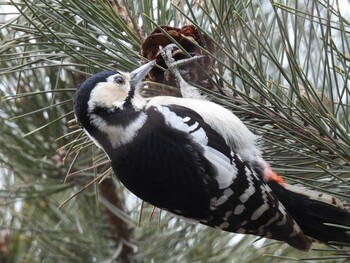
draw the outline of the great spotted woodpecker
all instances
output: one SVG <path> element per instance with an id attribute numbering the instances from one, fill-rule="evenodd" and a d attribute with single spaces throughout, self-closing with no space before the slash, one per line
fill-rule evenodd
<path id="1" fill-rule="evenodd" d="M 130 73 L 113 70 L 100 72 L 90 77 L 78 87 L 74 99 L 74 107 L 76 119 L 86 133 L 108 156 L 116 176 L 135 195 L 155 206 L 186 218 L 193 219 L 203 224 L 230 232 L 250 234 L 283 241 L 298 249 L 308 251 L 313 241 L 350 243 L 350 214 L 339 200 L 329 195 L 289 185 L 273 171 L 263 158 L 257 146 L 257 137 L 229 110 L 202 97 L 196 89 L 187 83 L 172 69 L 179 81 L 183 98 L 164 96 L 145 98 L 141 96 L 139 90 L 142 84 L 142 80 L 156 62 L 151 61 Z"/>

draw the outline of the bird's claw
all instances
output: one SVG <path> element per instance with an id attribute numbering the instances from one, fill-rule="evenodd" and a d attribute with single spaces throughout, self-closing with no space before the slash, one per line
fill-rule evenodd
<path id="1" fill-rule="evenodd" d="M 159 49 L 160 53 L 164 60 L 168 68 L 172 67 L 171 66 L 175 61 L 175 60 L 172 56 L 172 52 L 176 47 L 177 49 L 177 45 L 172 43 L 164 47 L 160 46 L 159 45 Z"/>
<path id="2" fill-rule="evenodd" d="M 173 58 L 172 53 L 172 52 L 175 48 L 179 49 L 177 45 L 173 43 L 171 43 L 164 47 L 160 46 L 159 45 L 159 50 L 161 55 L 163 58 L 166 65 L 171 72 L 176 78 L 180 79 L 183 77 L 182 76 L 179 70 L 179 67 L 181 67 L 199 60 L 205 57 L 204 55 L 198 55 L 191 57 L 183 59 L 177 60 L 177 61 Z"/>

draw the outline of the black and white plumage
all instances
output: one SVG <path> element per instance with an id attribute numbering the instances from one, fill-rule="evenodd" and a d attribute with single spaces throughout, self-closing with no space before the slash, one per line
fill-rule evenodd
<path id="1" fill-rule="evenodd" d="M 323 224 L 327 223 L 350 226 L 350 215 L 341 202 L 333 197 L 312 191 L 300 190 L 283 182 L 263 159 L 259 150 L 256 146 L 256 138 L 239 119 L 228 110 L 203 98 L 180 98 L 160 96 L 149 99 L 143 98 L 139 93 L 142 79 L 155 63 L 150 62 L 130 73 L 111 71 L 103 71 L 90 77 L 78 87 L 74 100 L 75 113 L 77 121 L 94 142 L 104 150 L 110 159 L 114 172 L 123 184 L 138 197 L 160 208 L 181 216 L 195 220 L 209 226 L 232 232 L 251 234 L 284 241 L 296 248 L 308 251 L 314 238 L 326 243 L 332 241 L 350 243 L 350 234 L 344 229 Z"/>

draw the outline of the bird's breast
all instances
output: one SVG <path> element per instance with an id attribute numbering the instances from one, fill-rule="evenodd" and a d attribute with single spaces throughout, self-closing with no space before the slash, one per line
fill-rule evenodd
<path id="1" fill-rule="evenodd" d="M 188 136 L 179 131 L 168 129 L 158 129 L 150 131 L 140 131 L 131 143 L 122 146 L 115 150 L 110 158 L 112 161 L 112 166 L 117 176 L 128 189 L 140 198 L 158 207 L 174 212 L 180 209 L 182 215 L 194 218 L 202 218 L 206 216 L 202 213 L 207 210 L 209 206 L 211 197 L 218 188 L 216 180 L 207 173 L 212 173 L 210 164 L 204 157 L 199 146 L 192 143 Z M 147 124 L 142 128 L 147 130 Z"/>

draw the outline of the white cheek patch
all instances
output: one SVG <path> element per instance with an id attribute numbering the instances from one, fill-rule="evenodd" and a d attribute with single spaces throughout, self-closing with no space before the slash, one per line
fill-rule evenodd
<path id="1" fill-rule="evenodd" d="M 138 132 L 144 125 L 147 119 L 147 115 L 145 113 L 141 113 L 138 117 L 128 125 L 124 127 L 121 125 L 110 125 L 104 120 L 100 116 L 93 114 L 90 115 L 91 120 L 91 124 L 97 128 L 100 132 L 106 134 L 113 148 L 116 148 L 124 144 L 131 142 Z"/>
<path id="2" fill-rule="evenodd" d="M 102 106 L 108 108 L 118 107 L 119 108 L 122 106 L 128 94 L 128 89 L 123 89 L 119 87 L 114 83 L 108 82 L 102 82 L 97 84 L 95 88 L 91 91 L 90 98 L 88 102 L 88 112 L 92 112 L 96 106 Z"/>

